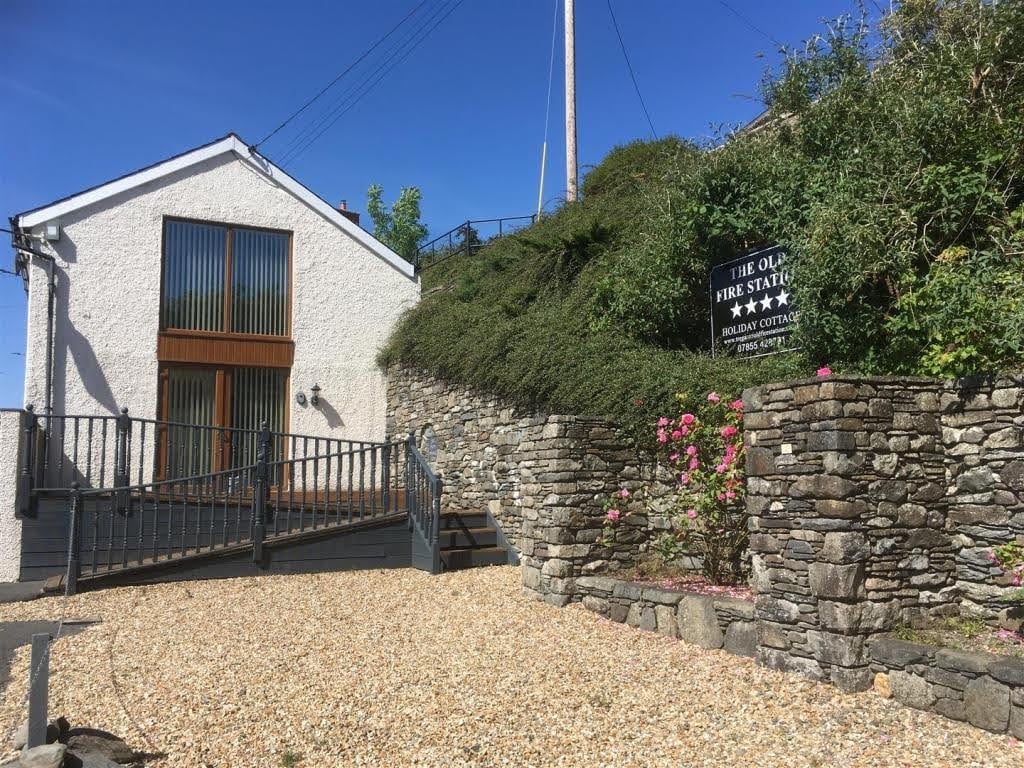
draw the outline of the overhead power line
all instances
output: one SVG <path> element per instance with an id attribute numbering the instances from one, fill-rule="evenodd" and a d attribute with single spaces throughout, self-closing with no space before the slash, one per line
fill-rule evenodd
<path id="1" fill-rule="evenodd" d="M 750 19 L 735 8 L 725 0 L 718 0 L 719 4 L 728 10 L 752 30 L 763 36 L 779 49 L 786 47 L 768 33 L 753 23 Z"/>
<path id="2" fill-rule="evenodd" d="M 334 98 L 318 115 L 314 117 L 291 138 L 280 154 L 283 162 L 290 161 L 290 156 L 298 150 L 344 107 L 374 77 L 405 51 L 408 47 L 440 14 L 451 0 L 427 0 L 427 4 L 434 2 L 433 6 L 420 16 L 416 24 L 405 32 L 375 59 L 367 64 L 367 69 L 376 67 L 367 73 L 365 69 L 357 77 L 356 82 Z"/>
<path id="3" fill-rule="evenodd" d="M 384 61 L 358 86 L 350 90 L 336 101 L 336 108 L 330 109 L 315 122 L 304 130 L 304 136 L 293 142 L 293 148 L 286 151 L 286 156 L 282 157 L 281 164 L 286 165 L 293 162 L 377 86 L 390 72 L 407 59 L 416 48 L 462 4 L 465 0 L 456 0 L 450 5 L 444 5 L 449 0 L 444 0 L 427 20 L 386 55 Z"/>
<path id="4" fill-rule="evenodd" d="M 310 99 L 261 140 L 253 146 L 258 147 L 276 134 L 301 114 L 345 76 L 402 26 L 418 11 L 426 4 L 427 0 L 421 0 L 406 16 L 375 42 L 354 61 Z"/>
<path id="5" fill-rule="evenodd" d="M 650 127 L 651 133 L 656 140 L 658 136 L 655 129 L 641 92 L 626 48 L 612 7 L 611 0 L 607 0 L 607 5 L 616 34 L 633 84 L 644 114 Z"/>

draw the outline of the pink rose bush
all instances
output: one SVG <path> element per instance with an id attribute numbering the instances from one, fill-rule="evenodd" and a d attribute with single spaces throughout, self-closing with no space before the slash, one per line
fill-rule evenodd
<path id="1" fill-rule="evenodd" d="M 1010 578 L 1011 583 L 1018 588 L 1024 586 L 1024 545 L 1013 542 L 996 547 L 989 552 L 989 558 L 992 563 L 1000 567 Z M 1024 598 L 1024 589 L 1018 597 Z"/>
<path id="2" fill-rule="evenodd" d="M 743 502 L 744 488 L 744 455 L 742 429 L 743 404 L 740 399 L 726 403 L 718 393 L 712 391 L 698 407 L 688 409 L 678 417 L 662 417 L 657 420 L 655 433 L 661 459 L 678 479 L 676 511 L 673 515 L 673 542 L 676 552 L 684 551 L 701 557 L 705 577 L 711 584 L 734 584 L 744 580 L 743 561 L 748 542 L 747 519 Z"/>
<path id="3" fill-rule="evenodd" d="M 603 505 L 604 513 L 602 533 L 598 543 L 604 546 L 609 546 L 615 541 L 615 531 L 619 523 L 631 514 L 630 505 L 633 495 L 629 489 L 623 487 L 604 500 Z"/>

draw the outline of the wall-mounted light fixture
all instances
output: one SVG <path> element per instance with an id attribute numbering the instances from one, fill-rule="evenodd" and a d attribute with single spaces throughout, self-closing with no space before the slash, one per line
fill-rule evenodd
<path id="1" fill-rule="evenodd" d="M 45 224 L 44 231 L 44 239 L 49 242 L 55 242 L 60 240 L 60 225 L 55 222 L 49 222 Z"/>
<path id="2" fill-rule="evenodd" d="M 317 383 L 313 383 L 315 384 L 311 388 L 311 395 L 310 402 L 315 408 L 319 403 L 319 396 L 321 389 Z"/>

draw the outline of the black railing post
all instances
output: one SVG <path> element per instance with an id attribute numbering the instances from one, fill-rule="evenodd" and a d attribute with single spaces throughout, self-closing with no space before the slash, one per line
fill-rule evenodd
<path id="1" fill-rule="evenodd" d="M 415 458 L 413 454 L 413 447 L 415 444 L 415 438 L 414 434 L 410 432 L 405 442 L 405 505 L 407 510 L 409 530 L 413 530 L 413 520 L 415 512 L 415 487 L 413 469 Z"/>
<path id="2" fill-rule="evenodd" d="M 390 510 L 390 478 L 391 448 L 391 444 L 385 444 L 382 448 L 382 469 L 381 474 L 382 496 L 382 509 L 386 515 Z"/>
<path id="3" fill-rule="evenodd" d="M 258 438 L 256 472 L 254 487 L 252 538 L 253 538 L 253 562 L 263 564 L 263 545 L 265 534 L 267 497 L 269 492 L 269 484 L 268 480 L 270 447 L 272 436 L 267 422 L 263 422 Z"/>
<path id="4" fill-rule="evenodd" d="M 25 414 L 22 445 L 23 452 L 20 470 L 17 494 L 19 514 L 24 517 L 34 516 L 35 506 L 33 498 L 33 492 L 35 476 L 36 445 L 38 426 L 38 417 L 35 413 L 33 404 L 28 404 L 25 408 Z"/>
<path id="5" fill-rule="evenodd" d="M 432 574 L 439 574 L 441 571 L 440 548 L 439 538 L 440 520 L 440 510 L 442 486 L 441 480 L 437 477 L 433 477 L 431 481 L 432 500 L 432 538 L 431 542 L 432 550 Z"/>
<path id="6" fill-rule="evenodd" d="M 65 590 L 65 595 L 73 595 L 77 593 L 77 586 L 81 571 L 81 563 L 80 558 L 82 530 L 82 516 L 83 512 L 81 487 L 78 481 L 74 481 L 71 486 L 69 520 L 69 542 L 68 561 Z"/>
<path id="7" fill-rule="evenodd" d="M 126 515 L 128 511 L 128 492 L 126 488 L 129 484 L 129 459 L 128 455 L 131 427 L 131 420 L 129 416 L 127 407 L 122 407 L 116 422 L 116 431 L 114 481 L 115 491 L 115 510 L 117 514 Z"/>

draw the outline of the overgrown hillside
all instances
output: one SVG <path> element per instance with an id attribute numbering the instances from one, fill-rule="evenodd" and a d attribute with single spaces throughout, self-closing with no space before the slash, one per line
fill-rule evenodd
<path id="1" fill-rule="evenodd" d="M 912 0 L 872 31 L 851 20 L 829 26 L 827 34 L 788 56 L 763 85 L 775 121 L 761 131 L 733 137 L 715 150 L 672 139 L 617 148 L 583 180 L 583 199 L 470 257 L 456 256 L 424 273 L 424 301 L 405 318 L 381 357 L 382 364 L 404 362 L 518 401 L 640 424 L 670 404 L 676 392 L 696 394 L 713 388 L 730 394 L 752 384 L 812 371 L 816 364 L 877 373 L 917 373 L 946 376 L 1021 367 L 1024 353 L 1024 3 Z M 803 353 L 753 361 L 709 357 L 708 278 L 711 266 L 770 242 L 787 247 Z"/>

